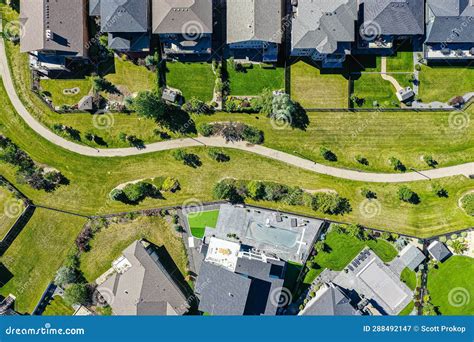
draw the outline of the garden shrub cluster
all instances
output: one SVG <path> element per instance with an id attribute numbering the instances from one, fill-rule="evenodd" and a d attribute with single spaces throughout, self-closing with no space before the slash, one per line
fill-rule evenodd
<path id="1" fill-rule="evenodd" d="M 218 123 L 210 124 L 204 123 L 197 126 L 198 133 L 206 137 L 212 136 L 214 135 L 218 136 L 222 136 L 227 142 L 235 142 L 244 140 L 252 144 L 262 144 L 264 141 L 264 132 L 252 126 L 243 123 L 237 122 L 228 122 L 224 123 Z"/>
<path id="2" fill-rule="evenodd" d="M 128 204 L 137 204 L 149 197 L 152 198 L 162 198 L 161 192 L 168 192 L 175 193 L 181 189 L 179 181 L 173 177 L 157 177 L 152 179 L 148 179 L 143 181 L 128 184 L 121 189 L 117 188 L 112 190 L 109 197 L 113 200 L 122 202 Z"/>
<path id="3" fill-rule="evenodd" d="M 35 163 L 32 158 L 9 139 L 2 135 L 0 135 L 0 159 L 18 168 L 17 173 L 18 180 L 27 184 L 36 190 L 44 190 L 48 192 L 51 192 L 61 185 L 68 184 L 68 180 L 58 171 L 46 171 Z"/>
<path id="4" fill-rule="evenodd" d="M 225 179 L 214 185 L 213 194 L 216 199 L 223 200 L 227 200 L 234 203 L 244 202 L 248 198 L 257 201 L 262 201 L 279 202 L 293 206 L 306 206 L 315 211 L 333 215 L 342 215 L 351 211 L 351 207 L 348 199 L 342 197 L 335 193 L 327 193 L 323 192 L 314 194 L 311 194 L 298 187 L 292 187 L 287 185 L 271 182 Z"/>

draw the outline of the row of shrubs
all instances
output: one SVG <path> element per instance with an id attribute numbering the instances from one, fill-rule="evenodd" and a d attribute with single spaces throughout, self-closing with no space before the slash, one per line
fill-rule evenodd
<path id="1" fill-rule="evenodd" d="M 214 187 L 213 194 L 216 199 L 224 200 L 228 200 L 234 203 L 244 202 L 248 198 L 257 201 L 264 201 L 279 202 L 293 206 L 305 206 L 325 214 L 338 215 L 342 215 L 352 210 L 348 199 L 342 197 L 335 193 L 327 193 L 323 192 L 314 194 L 311 194 L 298 187 L 292 187 L 287 185 L 271 182 L 226 179 L 217 183 Z"/>
<path id="2" fill-rule="evenodd" d="M 264 141 L 264 132 L 252 126 L 243 123 L 237 122 L 226 122 L 222 123 L 202 123 L 197 126 L 198 133 L 205 137 L 214 136 L 222 136 L 227 142 L 246 141 L 252 144 L 262 144 Z"/>
<path id="3" fill-rule="evenodd" d="M 155 178 L 128 184 L 121 189 L 117 188 L 111 191 L 110 196 L 112 200 L 118 201 L 129 204 L 137 204 L 149 197 L 152 198 L 163 198 L 161 192 L 176 192 L 180 190 L 180 184 L 178 180 L 172 177 L 157 177 Z"/>
<path id="4" fill-rule="evenodd" d="M 58 187 L 61 185 L 68 184 L 68 180 L 58 171 L 45 171 L 43 167 L 38 166 L 28 154 L 22 150 L 8 138 L 0 134 L 0 159 L 18 168 L 17 173 L 18 181 L 27 184 L 36 190 L 44 190 L 48 192 L 54 191 Z"/>

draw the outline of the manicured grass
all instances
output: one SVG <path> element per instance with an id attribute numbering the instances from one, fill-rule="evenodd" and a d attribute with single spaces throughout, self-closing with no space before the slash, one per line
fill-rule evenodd
<path id="1" fill-rule="evenodd" d="M 324 269 L 322 268 L 318 268 L 320 269 L 311 269 L 307 272 L 303 281 L 303 285 L 304 284 L 310 285 L 319 275 Z"/>
<path id="2" fill-rule="evenodd" d="M 409 51 L 398 51 L 395 56 L 391 56 L 387 58 L 387 72 L 413 72 L 414 68 L 413 52 Z"/>
<path id="3" fill-rule="evenodd" d="M 365 100 L 363 105 L 360 107 L 367 108 L 374 108 L 374 102 L 377 102 L 379 107 L 392 108 L 396 108 L 399 103 L 395 93 L 395 89 L 391 83 L 383 79 L 380 74 L 362 73 L 360 77 L 354 80 L 354 94 L 358 97 Z"/>
<path id="4" fill-rule="evenodd" d="M 291 97 L 305 108 L 347 108 L 348 102 L 348 80 L 341 75 L 337 74 L 321 74 L 320 70 L 315 67 L 301 61 L 291 66 Z"/>
<path id="5" fill-rule="evenodd" d="M 473 161 L 474 151 L 474 129 L 468 129 L 460 130 L 450 124 L 450 113 L 429 113 L 383 112 L 343 113 L 307 112 L 310 123 L 306 130 L 293 129 L 289 128 L 277 130 L 272 127 L 271 122 L 261 115 L 232 114 L 232 120 L 247 123 L 260 129 L 265 132 L 265 146 L 292 154 L 296 151 L 301 155 L 318 163 L 327 164 L 320 154 L 320 147 L 325 146 L 337 155 L 338 161 L 330 164 L 336 166 L 378 172 L 395 172 L 388 162 L 390 157 L 394 156 L 402 161 L 408 168 L 412 167 L 421 170 L 429 169 L 428 165 L 420 158 L 424 155 L 432 155 L 439 163 L 438 167 L 448 166 Z M 201 116 L 196 119 L 197 123 L 208 122 L 229 121 L 229 114 L 221 113 L 210 116 Z M 355 158 L 359 154 L 368 159 L 370 165 L 364 166 L 358 163 Z M 474 116 L 474 106 L 467 112 Z"/>
<path id="6" fill-rule="evenodd" d="M 397 253 L 396 249 L 388 242 L 380 239 L 374 240 L 363 241 L 342 233 L 341 234 L 332 231 L 327 234 L 325 242 L 329 246 L 329 251 L 318 253 L 313 259 L 316 264 L 323 269 L 326 268 L 337 271 L 341 271 L 354 258 L 355 258 L 360 251 L 367 246 L 373 250 L 384 262 L 388 262 L 392 260 L 396 257 Z"/>
<path id="7" fill-rule="evenodd" d="M 2 240 L 7 232 L 9 231 L 12 226 L 25 209 L 23 202 L 15 198 L 13 193 L 9 191 L 6 187 L 0 185 L 0 240 Z"/>
<path id="8" fill-rule="evenodd" d="M 474 259 L 466 256 L 452 256 L 443 263 L 440 263 L 438 269 L 430 269 L 428 276 L 428 290 L 431 297 L 432 304 L 437 307 L 442 315 L 474 315 L 474 305 L 471 304 L 474 297 Z"/>
<path id="9" fill-rule="evenodd" d="M 0 258 L 0 262 L 4 264 L 8 271 L 13 274 L 13 278 L 6 283 L 0 290 L 1 295 L 6 296 L 11 293 L 17 297 L 16 308 L 20 313 L 31 313 L 48 285 L 52 281 L 57 270 L 61 265 L 73 244 L 76 237 L 85 223 L 85 219 L 53 211 L 42 209 L 36 209 L 31 219 L 4 255 Z"/>
<path id="10" fill-rule="evenodd" d="M 45 79 L 40 81 L 40 84 L 42 91 L 49 93 L 53 102 L 53 106 L 72 105 L 76 105 L 84 96 L 88 95 L 91 89 L 92 85 L 90 79 L 86 78 L 87 79 L 75 79 L 71 80 L 55 79 Z M 69 95 L 62 93 L 65 89 L 79 88 L 79 92 L 73 96 L 73 94 Z"/>
<path id="11" fill-rule="evenodd" d="M 400 316 L 406 316 L 410 315 L 414 308 L 414 301 L 412 301 L 397 315 Z"/>
<path id="12" fill-rule="evenodd" d="M 122 223 L 113 223 L 108 227 L 101 230 L 94 236 L 90 243 L 91 247 L 90 251 L 82 254 L 80 260 L 81 268 L 86 279 L 90 282 L 94 282 L 97 278 L 111 267 L 112 262 L 122 254 L 123 250 L 136 240 L 144 238 L 155 245 L 159 247 L 163 246 L 171 257 L 181 273 L 185 276 L 187 265 L 187 258 L 182 240 L 171 228 L 170 224 L 161 217 L 149 217 L 141 216 L 130 221 Z"/>
<path id="13" fill-rule="evenodd" d="M 275 68 L 265 68 L 258 64 L 247 66 L 244 72 L 237 72 L 229 62 L 227 66 L 228 77 L 230 88 L 230 94 L 236 96 L 256 96 L 261 94 L 265 89 L 272 90 L 279 90 L 285 88 L 284 79 L 284 68 L 279 67 Z"/>
<path id="14" fill-rule="evenodd" d="M 168 62 L 166 65 L 167 70 L 166 77 L 166 82 L 168 86 L 181 90 L 185 99 L 188 100 L 194 97 L 206 102 L 212 101 L 213 96 L 214 86 L 216 78 L 212 70 L 212 67 L 210 63 L 190 63 Z"/>
<path id="15" fill-rule="evenodd" d="M 400 280 L 406 284 L 411 290 L 415 290 L 417 283 L 417 281 L 416 272 L 413 271 L 408 268 L 404 268 L 402 272 L 400 278 Z"/>
<path id="16" fill-rule="evenodd" d="M 206 227 L 212 228 L 216 228 L 219 212 L 219 210 L 214 210 L 210 211 L 207 211 L 195 213 L 191 213 L 187 215 L 189 225 L 193 236 L 197 238 L 201 238 L 205 236 L 204 235 Z"/>
<path id="17" fill-rule="evenodd" d="M 446 102 L 454 96 L 461 96 L 466 93 L 474 91 L 474 64 L 469 67 L 454 67 L 432 66 L 434 67 L 423 66 L 420 75 L 420 92 L 419 97 L 426 103 L 436 101 Z"/>
<path id="18" fill-rule="evenodd" d="M 72 316 L 74 312 L 74 310 L 71 306 L 67 305 L 61 296 L 54 296 L 53 298 L 46 307 L 45 310 L 42 315 L 45 316 Z"/>
<path id="19" fill-rule="evenodd" d="M 157 82 L 157 74 L 149 70 L 144 66 L 140 66 L 136 65 L 130 61 L 127 61 L 120 58 L 114 58 L 114 65 L 107 66 L 105 70 L 106 76 L 104 77 L 116 86 L 125 90 L 133 94 L 140 91 L 150 90 L 151 91 L 156 89 L 158 85 Z"/>

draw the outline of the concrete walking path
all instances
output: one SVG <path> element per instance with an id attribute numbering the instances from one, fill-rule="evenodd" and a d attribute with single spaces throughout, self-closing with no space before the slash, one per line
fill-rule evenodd
<path id="1" fill-rule="evenodd" d="M 78 154 L 91 157 L 124 157 L 188 147 L 207 146 L 226 148 L 230 148 L 252 153 L 310 171 L 317 173 L 350 180 L 366 182 L 396 183 L 426 180 L 428 178 L 441 178 L 461 175 L 468 176 L 474 173 L 474 162 L 461 165 L 429 170 L 421 173 L 413 172 L 398 174 L 376 173 L 364 172 L 333 167 L 316 163 L 300 157 L 258 145 L 251 145 L 245 142 L 227 143 L 222 137 L 198 138 L 189 138 L 166 141 L 149 144 L 144 149 L 129 148 L 107 149 L 98 149 L 78 144 L 67 140 L 55 134 L 36 120 L 27 110 L 19 98 L 13 83 L 8 65 L 5 48 L 3 40 L 0 40 L 0 75 L 9 98 L 17 112 L 34 131 L 45 139 L 58 146 Z"/>

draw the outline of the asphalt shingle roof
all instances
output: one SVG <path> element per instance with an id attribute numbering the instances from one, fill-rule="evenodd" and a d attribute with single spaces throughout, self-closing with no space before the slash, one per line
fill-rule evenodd
<path id="1" fill-rule="evenodd" d="M 326 289 L 326 290 L 310 301 L 300 315 L 311 316 L 347 316 L 360 315 L 360 311 L 354 308 L 351 303 L 349 298 L 343 293 L 339 286 L 332 284 L 328 284 Z"/>
<path id="2" fill-rule="evenodd" d="M 427 6 L 431 15 L 427 27 L 427 43 L 474 43 L 474 2 L 467 0 L 427 0 Z"/>
<path id="3" fill-rule="evenodd" d="M 447 247 L 442 243 L 438 241 L 433 241 L 428 247 L 428 251 L 431 255 L 434 258 L 439 261 L 443 261 L 448 258 L 451 254 L 451 253 Z"/>
<path id="4" fill-rule="evenodd" d="M 143 33 L 148 31 L 149 15 L 149 4 L 148 0 L 100 0 L 101 31 L 106 32 L 128 32 Z"/>
<path id="5" fill-rule="evenodd" d="M 362 0 L 361 5 L 363 9 L 363 21 L 365 24 L 372 23 L 380 28 L 380 35 L 419 35 L 424 34 L 424 0 Z"/>
<path id="6" fill-rule="evenodd" d="M 249 41 L 261 41 L 275 43 L 282 43 L 282 15 L 283 7 L 282 0 L 232 0 L 227 2 L 227 44 Z"/>

